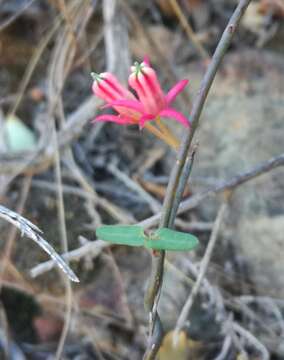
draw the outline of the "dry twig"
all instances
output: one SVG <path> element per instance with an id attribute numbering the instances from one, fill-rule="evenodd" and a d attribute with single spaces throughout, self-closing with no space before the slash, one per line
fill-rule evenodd
<path id="1" fill-rule="evenodd" d="M 255 178 L 271 171 L 276 168 L 284 165 L 284 153 L 264 162 L 243 173 L 236 175 L 230 179 L 218 185 L 192 196 L 181 203 L 177 214 L 181 214 L 196 207 L 207 198 L 215 196 L 219 193 L 229 190 L 232 190 L 237 188 L 243 184 Z M 69 260 L 78 260 L 82 257 L 86 256 L 90 251 L 94 251 L 95 253 L 94 257 L 97 256 L 97 246 L 100 252 L 101 249 L 109 246 L 109 243 L 99 240 L 89 243 L 77 249 L 72 251 L 67 254 L 63 254 L 62 256 Z M 37 276 L 43 272 L 48 271 L 54 267 L 54 262 L 52 261 L 45 262 L 38 265 L 31 270 L 32 276 Z M 146 229 L 157 225 L 161 217 L 161 213 L 158 213 L 136 224 L 142 226 Z M 71 192 L 80 196 L 82 195 L 79 189 L 75 190 Z M 82 196 L 87 196 L 83 192 Z M 49 187 L 47 189 L 55 189 Z"/>
<path id="2" fill-rule="evenodd" d="M 16 213 L 0 205 L 0 217 L 9 222 L 18 228 L 21 232 L 22 236 L 26 236 L 38 244 L 42 249 L 48 253 L 50 257 L 54 260 L 54 262 L 71 280 L 75 282 L 79 282 L 79 279 L 61 257 L 55 251 L 48 242 L 41 237 L 42 231 L 28 220 Z"/>
<path id="3" fill-rule="evenodd" d="M 16 237 L 17 229 L 16 227 L 13 227 L 10 232 L 6 242 L 3 256 L 2 261 L 0 273 L 0 290 L 2 286 L 3 273 L 4 274 L 5 272 L 7 267 L 10 262 L 10 259 L 12 255 L 13 250 Z M 31 184 L 31 177 L 27 177 L 24 179 L 24 183 L 22 188 L 18 206 L 17 207 L 17 213 L 18 213 L 22 214 L 29 192 Z"/>
<path id="4" fill-rule="evenodd" d="M 26 3 L 13 15 L 5 21 L 3 22 L 5 23 L 0 24 L 0 32 L 2 31 L 9 26 L 20 16 L 30 7 L 35 0 L 30 0 L 30 1 Z"/>
<path id="5" fill-rule="evenodd" d="M 268 351 L 264 345 L 250 332 L 237 323 L 235 322 L 232 323 L 233 330 L 237 333 L 242 337 L 246 339 L 248 343 L 254 346 L 260 353 L 262 357 L 261 356 L 261 360 L 269 360 L 270 358 Z"/>
<path id="6" fill-rule="evenodd" d="M 170 3 L 179 20 L 187 35 L 189 39 L 195 47 L 201 58 L 207 62 L 210 60 L 210 56 L 197 37 L 194 32 L 186 17 L 182 11 L 179 4 L 178 4 L 177 0 L 169 0 Z"/>
<path id="7" fill-rule="evenodd" d="M 107 168 L 111 173 L 121 181 L 130 189 L 139 194 L 143 200 L 147 203 L 153 212 L 154 213 L 158 213 L 161 209 L 161 204 L 146 191 L 136 182 L 129 177 L 124 173 L 117 168 L 114 164 L 111 164 L 107 166 Z"/>
<path id="8" fill-rule="evenodd" d="M 238 5 L 225 29 L 202 81 L 199 92 L 193 104 L 190 118 L 191 120 L 191 128 L 189 132 L 185 134 L 177 156 L 176 164 L 171 173 L 166 195 L 164 202 L 162 216 L 160 223 L 160 227 L 172 227 L 184 188 L 180 184 L 185 185 L 193 162 L 188 161 L 188 153 L 190 149 L 195 132 L 199 124 L 200 116 L 210 89 L 218 69 L 236 31 L 241 19 L 251 0 L 240 0 Z M 145 307 L 150 315 L 150 319 L 153 319 L 153 325 L 150 320 L 149 328 L 154 330 L 149 335 L 149 340 L 146 352 L 144 356 L 144 360 L 154 360 L 162 342 L 163 334 L 161 322 L 158 314 L 155 310 L 161 289 L 163 278 L 165 251 L 161 251 L 152 258 L 152 269 L 149 284 L 145 298 Z"/>
<path id="9" fill-rule="evenodd" d="M 226 211 L 228 205 L 225 201 L 221 206 L 218 212 L 213 228 L 208 244 L 206 248 L 205 253 L 201 261 L 199 272 L 195 283 L 187 300 L 182 309 L 176 324 L 174 335 L 174 341 L 176 342 L 178 337 L 178 333 L 184 325 L 187 319 L 193 304 L 199 291 L 201 286 L 210 262 L 213 251 L 218 237 L 221 224 Z"/>

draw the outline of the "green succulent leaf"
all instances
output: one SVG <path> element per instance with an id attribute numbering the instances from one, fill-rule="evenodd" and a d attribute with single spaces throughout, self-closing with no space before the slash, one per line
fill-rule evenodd
<path id="1" fill-rule="evenodd" d="M 105 225 L 97 228 L 96 233 L 97 237 L 105 241 L 115 244 L 127 245 L 132 246 L 143 246 L 145 238 L 142 226 L 132 225 Z"/>
<path id="2" fill-rule="evenodd" d="M 22 121 L 15 116 L 10 116 L 5 123 L 5 127 L 4 127 L 6 139 L 7 139 L 8 149 L 12 152 L 31 151 L 35 149 L 37 142 L 36 137 L 33 131 L 28 128 Z"/>
<path id="3" fill-rule="evenodd" d="M 177 231 L 166 228 L 161 228 L 154 232 L 149 238 L 145 240 L 144 245 L 145 247 L 157 250 L 183 251 L 188 251 L 194 249 L 199 243 L 198 239 L 193 234 L 187 233 Z"/>
<path id="4" fill-rule="evenodd" d="M 145 235 L 142 227 L 135 225 L 105 225 L 97 228 L 96 233 L 97 237 L 105 241 L 115 244 L 134 246 L 143 246 L 150 249 L 157 250 L 182 251 L 188 251 L 194 249 L 199 243 L 198 239 L 194 235 L 165 228 L 159 229 L 149 236 Z"/>

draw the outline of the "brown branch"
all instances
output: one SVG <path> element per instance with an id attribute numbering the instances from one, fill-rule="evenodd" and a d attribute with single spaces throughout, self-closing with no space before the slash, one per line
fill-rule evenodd
<path id="1" fill-rule="evenodd" d="M 198 294 L 204 278 L 209 265 L 212 254 L 217 240 L 222 222 L 228 206 L 228 202 L 224 201 L 219 210 L 217 215 L 211 235 L 203 257 L 200 264 L 200 269 L 196 281 L 193 286 L 189 296 L 182 309 L 178 319 L 176 325 L 174 333 L 174 339 L 177 339 L 178 333 L 183 327 L 187 319 L 191 309 Z M 228 200 L 228 198 L 225 199 Z"/>
<path id="2" fill-rule="evenodd" d="M 194 208 L 199 205 L 202 201 L 211 196 L 213 196 L 224 191 L 233 189 L 255 178 L 267 173 L 276 168 L 284 165 L 284 153 L 280 154 L 280 155 L 273 157 L 266 161 L 265 161 L 242 173 L 238 174 L 216 186 L 212 187 L 189 198 L 181 203 L 178 209 L 178 214 L 184 213 L 184 212 Z M 153 216 L 146 219 L 139 224 L 146 228 L 156 225 L 159 221 L 162 215 L 161 213 Z"/>
<path id="3" fill-rule="evenodd" d="M 170 0 L 170 5 L 171 3 L 172 8 L 180 22 L 189 39 L 192 43 L 202 60 L 207 61 L 206 62 L 210 60 L 210 56 L 197 37 L 187 19 L 187 18 L 183 12 L 177 0 Z"/>
<path id="4" fill-rule="evenodd" d="M 19 229 L 21 231 L 21 235 L 24 236 L 24 235 L 39 245 L 43 250 L 47 252 L 50 257 L 54 260 L 54 264 L 58 266 L 71 280 L 75 282 L 79 282 L 79 280 L 75 274 L 65 262 L 55 251 L 47 241 L 42 238 L 41 234 L 41 230 L 28 220 L 13 211 L 10 210 L 1 205 L 0 206 L 0 217 L 9 222 Z"/>
<path id="5" fill-rule="evenodd" d="M 181 214 L 196 207 L 206 199 L 216 195 L 225 191 L 236 189 L 243 184 L 269 172 L 279 167 L 284 166 L 284 153 L 259 164 L 247 171 L 236 175 L 218 186 L 212 187 L 189 198 L 181 203 L 177 214 Z M 79 260 L 83 257 L 90 254 L 94 257 L 98 256 L 103 249 L 107 248 L 111 244 L 100 240 L 93 242 L 88 242 L 79 248 L 62 255 L 63 258 L 69 261 L 74 260 Z M 35 277 L 45 272 L 51 270 L 55 265 L 54 261 L 50 260 L 40 264 L 31 269 L 31 276 Z M 142 226 L 146 229 L 151 227 L 157 225 L 161 217 L 161 212 L 136 224 Z M 72 192 L 73 195 L 81 196 L 85 198 L 87 194 L 77 191 L 79 192 Z M 52 190 L 50 187 L 46 189 Z"/>
<path id="6" fill-rule="evenodd" d="M 240 0 L 239 4 L 231 17 L 227 26 L 223 33 L 203 79 L 197 96 L 194 102 L 190 118 L 192 126 L 190 132 L 185 134 L 177 156 L 176 164 L 171 173 L 163 208 L 162 217 L 160 223 L 160 227 L 169 227 L 175 218 L 183 190 L 179 183 L 185 184 L 190 173 L 191 161 L 187 161 L 189 152 L 195 132 L 199 124 L 200 116 L 210 89 L 218 69 L 235 33 L 242 17 L 251 0 Z M 148 345 L 144 358 L 146 360 L 154 360 L 157 354 L 161 344 L 163 336 L 161 324 L 157 310 L 157 304 L 163 279 L 163 275 L 165 251 L 161 251 L 152 258 L 152 269 L 149 284 L 145 298 L 145 307 L 150 316 L 150 322 L 149 327 L 150 331 Z M 180 194 L 177 196 L 177 189 Z"/>

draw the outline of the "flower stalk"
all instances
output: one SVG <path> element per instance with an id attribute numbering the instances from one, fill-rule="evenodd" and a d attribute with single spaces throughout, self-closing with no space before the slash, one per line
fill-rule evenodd
<path id="1" fill-rule="evenodd" d="M 145 126 L 145 128 L 155 136 L 166 143 L 176 151 L 178 150 L 179 144 L 180 144 L 178 139 L 169 131 L 166 132 L 164 131 L 160 128 L 160 130 L 152 124 L 146 123 Z"/>

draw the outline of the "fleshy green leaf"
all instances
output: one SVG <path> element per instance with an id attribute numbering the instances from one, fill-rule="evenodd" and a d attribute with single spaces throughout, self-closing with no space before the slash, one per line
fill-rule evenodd
<path id="1" fill-rule="evenodd" d="M 142 226 L 132 225 L 104 225 L 106 226 L 101 226 L 96 229 L 96 234 L 98 238 L 112 243 L 117 244 L 135 246 L 143 246 L 145 238 Z"/>
<path id="2" fill-rule="evenodd" d="M 19 119 L 15 116 L 10 116 L 5 123 L 5 136 L 7 140 L 8 150 L 15 152 L 25 151 L 32 150 L 36 147 L 36 143 L 37 143 L 35 134 Z"/>
<path id="3" fill-rule="evenodd" d="M 161 228 L 154 232 L 149 238 L 145 240 L 144 245 L 145 247 L 150 248 L 156 250 L 160 250 L 183 251 L 188 251 L 193 249 L 197 246 L 199 242 L 197 238 L 193 235 L 189 233 L 180 232 L 176 231 L 166 228 Z"/>

